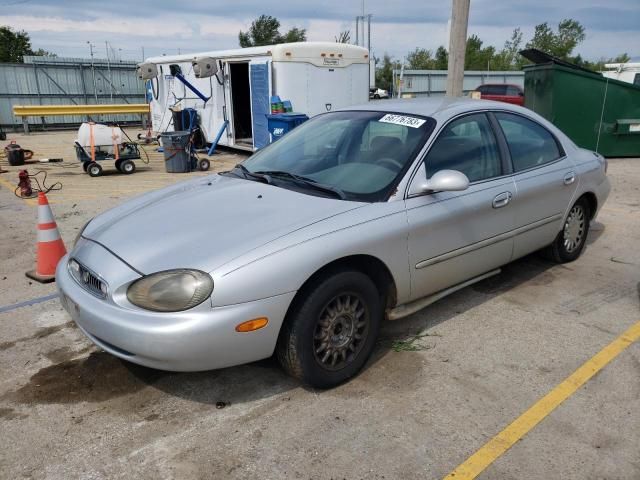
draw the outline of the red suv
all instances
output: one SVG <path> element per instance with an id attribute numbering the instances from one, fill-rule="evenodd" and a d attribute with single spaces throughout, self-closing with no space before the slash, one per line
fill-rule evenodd
<path id="1" fill-rule="evenodd" d="M 476 88 L 475 91 L 480 93 L 482 99 L 499 101 L 524 106 L 524 91 L 520 86 L 511 84 L 485 84 Z"/>

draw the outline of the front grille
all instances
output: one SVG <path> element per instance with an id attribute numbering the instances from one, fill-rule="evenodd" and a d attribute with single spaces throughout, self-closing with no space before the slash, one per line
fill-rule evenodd
<path id="1" fill-rule="evenodd" d="M 72 276 L 79 285 L 94 295 L 100 298 L 105 298 L 108 290 L 107 285 L 101 278 L 76 260 L 71 258 L 68 265 Z"/>

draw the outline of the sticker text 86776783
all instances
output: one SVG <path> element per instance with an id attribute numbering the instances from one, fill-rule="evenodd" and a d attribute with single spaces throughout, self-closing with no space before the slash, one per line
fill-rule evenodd
<path id="1" fill-rule="evenodd" d="M 414 117 L 402 115 L 392 114 L 385 114 L 379 121 L 384 123 L 388 123 L 406 126 L 414 128 L 418 128 L 422 126 L 427 120 Z"/>

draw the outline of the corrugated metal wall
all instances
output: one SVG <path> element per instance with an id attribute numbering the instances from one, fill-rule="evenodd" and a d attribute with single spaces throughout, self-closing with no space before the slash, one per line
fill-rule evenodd
<path id="1" fill-rule="evenodd" d="M 418 97 L 429 96 L 440 96 L 445 94 L 446 90 L 446 86 L 447 70 L 405 70 L 403 76 L 402 94 Z M 505 83 L 514 84 L 524 87 L 524 72 L 520 71 L 465 71 L 463 83 L 463 89 L 466 94 L 484 83 Z M 398 84 L 397 80 L 400 78 L 400 70 L 394 70 L 394 85 Z"/>
<path id="2" fill-rule="evenodd" d="M 13 115 L 12 105 L 103 104 L 145 103 L 144 83 L 135 76 L 135 62 L 114 61 L 109 63 L 105 60 L 95 58 L 92 69 L 91 61 L 86 59 L 37 57 L 25 57 L 25 64 L 0 64 L 0 123 L 6 128 L 22 128 L 22 119 Z M 76 125 L 88 119 L 84 116 L 50 116 L 46 117 L 28 117 L 29 126 L 45 126 Z M 140 122 L 140 115 L 103 115 L 92 118 L 96 121 Z"/>

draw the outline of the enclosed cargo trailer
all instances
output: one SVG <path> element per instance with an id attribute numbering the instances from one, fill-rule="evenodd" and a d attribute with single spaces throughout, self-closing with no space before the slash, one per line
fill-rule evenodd
<path id="1" fill-rule="evenodd" d="M 214 51 L 184 55 L 151 57 L 143 64 L 153 76 L 150 80 L 151 99 L 150 104 L 153 129 L 158 133 L 174 130 L 171 110 L 193 108 L 198 112 L 199 123 L 207 142 L 213 142 L 222 130 L 218 144 L 246 150 L 255 150 L 269 143 L 266 115 L 271 113 L 270 98 L 276 95 L 291 102 L 294 111 L 310 116 L 348 106 L 367 102 L 369 85 L 369 57 L 367 49 L 353 45 L 324 42 L 302 42 L 222 51 Z"/>

